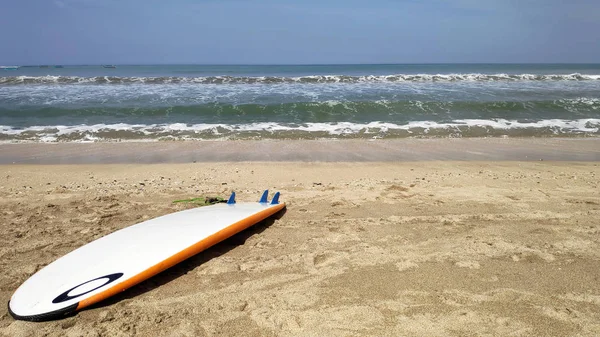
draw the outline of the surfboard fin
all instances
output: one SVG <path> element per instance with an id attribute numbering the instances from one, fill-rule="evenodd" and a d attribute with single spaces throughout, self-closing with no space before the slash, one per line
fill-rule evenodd
<path id="1" fill-rule="evenodd" d="M 259 203 L 268 203 L 268 190 L 265 190 L 262 195 L 260 200 Z"/>
<path id="2" fill-rule="evenodd" d="M 227 202 L 227 204 L 234 204 L 236 203 L 235 196 L 236 196 L 235 192 L 232 192 L 232 193 Z"/>
<path id="3" fill-rule="evenodd" d="M 269 204 L 274 205 L 280 204 L 279 203 L 280 192 L 276 192 L 272 199 L 271 203 Z"/>

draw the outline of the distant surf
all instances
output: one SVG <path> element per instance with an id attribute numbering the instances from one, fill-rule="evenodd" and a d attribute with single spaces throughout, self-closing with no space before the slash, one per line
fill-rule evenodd
<path id="1" fill-rule="evenodd" d="M 0 77 L 0 85 L 35 84 L 129 84 L 137 83 L 154 84 L 175 84 L 180 83 L 203 84 L 246 84 L 263 83 L 267 84 L 286 83 L 357 83 L 380 82 L 435 82 L 444 81 L 448 82 L 461 81 L 478 81 L 482 82 L 501 81 L 600 81 L 600 75 L 584 74 L 575 73 L 571 74 L 549 74 L 545 75 L 527 74 L 485 74 L 474 73 L 470 74 L 404 74 L 355 76 L 343 75 L 320 75 L 289 77 L 263 76 L 250 77 L 244 76 L 223 76 L 189 77 L 166 76 L 162 77 L 130 77 L 102 76 L 88 77 L 47 75 L 49 76 L 10 76 Z"/>

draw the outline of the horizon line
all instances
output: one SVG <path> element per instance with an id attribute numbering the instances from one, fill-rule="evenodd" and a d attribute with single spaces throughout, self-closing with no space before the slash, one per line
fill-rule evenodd
<path id="1" fill-rule="evenodd" d="M 108 65 L 121 66 L 358 66 L 379 65 L 383 66 L 388 65 L 392 66 L 395 65 L 600 65 L 600 62 L 511 62 L 436 62 L 426 63 L 409 62 L 405 63 L 120 63 L 81 63 L 77 64 L 59 63 L 21 64 L 6 64 L 1 66 L 35 67 L 46 66 L 50 67 L 55 66 L 104 66 Z"/>

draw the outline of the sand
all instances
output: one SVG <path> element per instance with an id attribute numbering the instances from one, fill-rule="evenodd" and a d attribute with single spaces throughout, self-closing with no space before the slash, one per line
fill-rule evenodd
<path id="1" fill-rule="evenodd" d="M 0 300 L 7 303 L 15 289 L 33 273 L 64 254 L 106 234 L 150 218 L 191 207 L 171 201 L 200 196 L 226 196 L 235 189 L 238 201 L 256 200 L 264 188 L 282 192 L 282 200 L 288 204 L 286 213 L 240 234 L 94 308 L 62 320 L 39 323 L 15 321 L 4 308 L 0 313 L 0 335 L 10 336 L 314 336 L 600 336 L 600 164 L 596 162 L 418 161 L 410 162 L 268 162 L 90 165 L 0 165 Z"/>
<path id="2" fill-rule="evenodd" d="M 187 142 L 167 141 L 162 142 L 66 143 L 24 143 L 20 144 L 0 143 L 0 164 L 94 164 L 123 163 L 128 164 L 218 162 L 262 161 L 305 162 L 384 162 L 446 160 L 507 161 L 600 161 L 600 138 L 596 137 L 582 138 L 444 138 L 372 139 L 317 140 L 209 141 L 191 141 Z"/>

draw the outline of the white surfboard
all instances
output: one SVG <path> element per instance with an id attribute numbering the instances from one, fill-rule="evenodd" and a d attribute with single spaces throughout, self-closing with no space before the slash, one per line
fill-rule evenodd
<path id="1" fill-rule="evenodd" d="M 279 192 L 275 194 L 271 202 L 267 202 L 267 190 L 259 202 L 253 203 L 235 203 L 235 192 L 226 204 L 219 204 L 182 211 L 152 219 L 120 230 L 87 244 L 56 260 L 36 273 L 27 280 L 15 291 L 8 304 L 9 313 L 16 319 L 35 321 L 55 319 L 64 317 L 123 291 L 241 231 L 273 215 L 285 207 L 285 203 L 279 203 Z"/>

